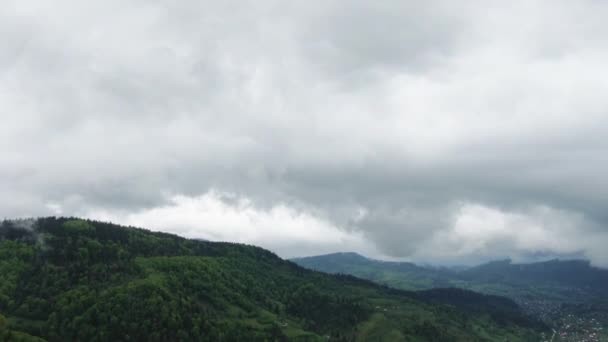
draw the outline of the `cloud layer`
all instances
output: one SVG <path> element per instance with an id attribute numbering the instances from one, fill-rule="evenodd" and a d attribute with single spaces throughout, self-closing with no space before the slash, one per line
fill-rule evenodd
<path id="1" fill-rule="evenodd" d="M 357 250 L 378 256 L 447 263 L 473 263 L 507 256 L 523 260 L 559 256 L 589 257 L 595 265 L 608 266 L 608 255 L 601 246 L 608 244 L 608 141 L 608 70 L 605 66 L 608 5 L 600 1 L 472 2 L 457 5 L 448 1 L 326 1 L 322 3 L 269 1 L 111 1 L 87 2 L 7 1 L 0 6 L 0 214 L 9 217 L 56 214 L 83 215 L 170 231 L 189 236 L 255 243 L 289 256 L 336 250 Z"/>

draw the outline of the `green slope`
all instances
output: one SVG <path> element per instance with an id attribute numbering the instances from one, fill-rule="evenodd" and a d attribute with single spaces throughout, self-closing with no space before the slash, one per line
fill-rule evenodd
<path id="1" fill-rule="evenodd" d="M 46 218 L 33 221 L 4 221 L 0 227 L 0 312 L 5 319 L 0 320 L 0 339 L 39 338 L 52 341 L 320 341 L 329 339 L 339 341 L 536 341 L 543 327 L 515 312 L 501 311 L 505 315 L 483 310 L 459 310 L 455 304 L 440 296 L 393 290 L 350 276 L 330 275 L 305 269 L 260 248 L 236 244 L 189 240 L 168 234 L 118 226 L 107 223 L 61 218 Z"/>

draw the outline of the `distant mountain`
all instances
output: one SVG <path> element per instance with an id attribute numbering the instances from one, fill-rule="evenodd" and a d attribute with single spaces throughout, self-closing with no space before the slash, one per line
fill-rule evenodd
<path id="1" fill-rule="evenodd" d="M 583 289 L 599 294 L 608 295 L 608 271 L 591 266 L 589 262 L 584 260 L 555 260 L 526 264 L 515 264 L 508 260 L 502 261 L 492 262 L 468 269 L 458 273 L 460 279 L 478 282 L 498 282 L 516 285 L 541 284 L 545 285 L 564 286 Z"/>
<path id="2" fill-rule="evenodd" d="M 335 253 L 323 255 L 299 258 L 294 258 L 290 260 L 304 267 L 323 272 L 339 274 L 348 274 L 406 290 L 421 290 L 442 287 L 447 287 L 451 285 L 450 280 L 458 273 L 447 268 L 441 269 L 419 266 L 413 263 L 405 262 L 399 262 L 381 261 L 368 258 L 356 253 L 349 252 L 345 253 Z"/>
<path id="3" fill-rule="evenodd" d="M 73 218 L 44 218 L 31 221 L 3 221 L 0 228 L 0 341 L 325 341 L 536 341 L 548 327 L 524 314 L 514 302 L 500 297 L 480 295 L 470 291 L 452 289 L 414 292 L 393 289 L 347 275 L 330 275 L 305 269 L 261 248 L 238 244 L 190 240 L 173 235 Z M 363 261 L 368 259 L 344 254 L 341 258 Z M 416 265 L 401 265 L 396 269 L 406 269 Z"/>
<path id="4" fill-rule="evenodd" d="M 596 295 L 608 295 L 608 270 L 592 267 L 588 261 L 582 260 L 554 260 L 525 264 L 516 264 L 508 260 L 503 260 L 486 263 L 478 266 L 465 268 L 445 268 L 425 267 L 407 262 L 395 262 L 374 260 L 355 253 L 334 253 L 325 255 L 290 259 L 294 262 L 304 267 L 324 272 L 348 274 L 405 289 L 426 289 L 464 284 L 471 286 L 478 284 L 497 283 L 513 286 L 557 286 L 580 289 Z"/>
<path id="5" fill-rule="evenodd" d="M 441 288 L 440 292 L 433 292 L 435 296 L 449 301 L 453 299 L 453 295 L 446 295 L 445 287 L 466 289 L 490 295 L 505 296 L 515 301 L 529 313 L 557 327 L 571 327 L 577 324 L 583 331 L 591 331 L 589 327 L 596 325 L 608 328 L 608 270 L 593 267 L 585 260 L 554 260 L 525 264 L 516 264 L 508 260 L 495 261 L 469 268 L 443 268 L 425 267 L 405 262 L 393 262 L 373 260 L 354 253 L 336 253 L 325 255 L 291 259 L 296 263 L 307 268 L 330 273 L 349 274 L 400 289 L 415 290 L 425 290 Z M 458 300 L 452 304 L 460 304 L 461 308 L 466 307 Z M 573 323 L 569 317 L 577 317 Z M 457 298 L 466 298 L 465 294 Z"/>

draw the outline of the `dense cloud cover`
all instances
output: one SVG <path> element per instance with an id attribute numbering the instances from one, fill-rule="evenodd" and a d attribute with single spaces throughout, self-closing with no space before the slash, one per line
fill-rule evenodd
<path id="1" fill-rule="evenodd" d="M 608 95 L 608 44 L 608 3 L 600 1 L 287 1 L 63 1 L 7 0 L 0 4 L 0 216 L 11 217 L 50 215 L 77 215 L 148 227 L 193 237 L 255 243 L 286 257 L 352 249 L 372 256 L 441 263 L 474 263 L 503 257 L 525 260 L 554 257 L 584 257 L 601 266 L 608 266 Z"/>

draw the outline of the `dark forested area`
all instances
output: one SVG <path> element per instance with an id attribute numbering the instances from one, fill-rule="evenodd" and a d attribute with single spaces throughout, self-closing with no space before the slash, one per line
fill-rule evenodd
<path id="1" fill-rule="evenodd" d="M 349 276 L 325 274 L 305 269 L 264 249 L 239 244 L 189 240 L 174 235 L 94 221 L 53 217 L 33 220 L 2 221 L 0 230 L 0 340 L 101 341 L 235 341 L 333 340 L 340 341 L 386 339 L 392 340 L 453 341 L 535 340 L 544 327 L 522 315 L 515 309 L 488 311 L 480 306 L 474 310 L 460 309 L 453 296 L 444 297 L 436 294 L 419 294 L 391 289 Z"/>

